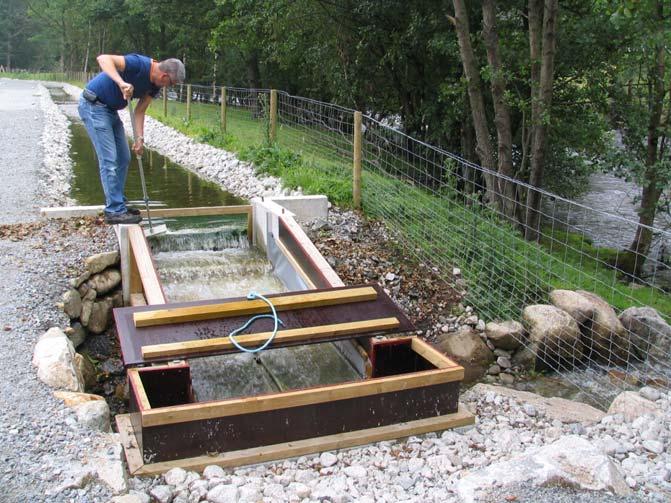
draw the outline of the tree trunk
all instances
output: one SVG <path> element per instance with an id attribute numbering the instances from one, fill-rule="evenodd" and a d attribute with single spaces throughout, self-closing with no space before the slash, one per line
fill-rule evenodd
<path id="1" fill-rule="evenodd" d="M 474 127 L 476 134 L 476 151 L 481 164 L 484 168 L 495 171 L 495 164 L 492 146 L 490 142 L 482 90 L 482 82 L 470 39 L 470 33 L 467 13 L 464 0 L 453 0 L 455 15 L 453 22 L 455 26 L 462 63 L 467 82 L 467 86 Z M 496 188 L 495 177 L 487 172 L 484 176 L 486 187 L 486 199 L 495 205 L 499 205 Z"/>
<path id="2" fill-rule="evenodd" d="M 88 24 L 88 28 L 87 41 L 83 70 L 85 74 L 88 72 L 88 64 L 90 55 L 91 35 L 91 23 L 89 20 Z"/>
<path id="3" fill-rule="evenodd" d="M 627 253 L 630 272 L 636 276 L 640 276 L 641 270 L 651 246 L 653 234 L 651 228 L 654 222 L 657 206 L 663 190 L 659 189 L 658 170 L 657 164 L 660 159 L 659 145 L 661 121 L 662 117 L 665 92 L 664 88 L 665 74 L 665 51 L 664 46 L 660 44 L 656 49 L 655 65 L 650 70 L 650 81 L 652 85 L 649 102 L 650 117 L 649 115 L 646 160 L 646 169 L 644 174 L 645 184 L 642 191 L 641 207 L 639 211 L 639 224 L 633 241 Z M 661 2 L 658 2 L 658 16 L 661 27 L 663 17 Z"/>
<path id="4" fill-rule="evenodd" d="M 11 58 L 12 46 L 11 41 L 12 43 L 10 31 L 8 29 L 7 36 L 7 42 L 6 63 L 5 67 L 7 72 L 11 71 Z"/>
<path id="5" fill-rule="evenodd" d="M 558 0 L 545 0 L 543 10 L 542 55 L 538 84 L 537 99 L 535 99 L 533 90 L 534 82 L 532 78 L 532 124 L 533 132 L 532 136 L 530 172 L 529 184 L 540 189 L 542 186 L 550 112 L 552 99 L 553 83 L 554 59 L 556 47 L 556 26 L 558 14 Z M 529 189 L 527 195 L 527 208 L 525 228 L 525 238 L 534 241 L 539 240 L 541 194 L 538 190 Z M 539 4 L 544 3 L 537 0 L 530 0 L 529 8 L 530 26 L 530 42 L 532 61 L 532 77 L 533 75 L 534 47 L 538 48 L 537 43 L 532 37 L 537 25 L 536 19 L 532 24 L 532 11 L 539 8 Z M 535 10 L 534 15 L 540 14 L 539 10 Z"/>
<path id="6" fill-rule="evenodd" d="M 483 35 L 492 76 L 490 85 L 493 99 L 495 116 L 494 121 L 497 132 L 498 160 L 498 172 L 505 177 L 513 178 L 512 143 L 512 134 L 509 108 L 505 102 L 505 80 L 499 56 L 499 41 L 496 23 L 496 9 L 494 0 L 484 0 L 482 8 L 483 12 Z M 515 187 L 513 182 L 504 178 L 498 178 L 498 192 L 501 198 L 504 215 L 510 219 L 515 219 L 516 202 L 515 197 Z"/>

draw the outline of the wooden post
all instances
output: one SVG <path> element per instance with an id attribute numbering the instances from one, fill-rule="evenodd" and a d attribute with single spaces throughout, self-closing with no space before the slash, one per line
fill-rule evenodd
<path id="1" fill-rule="evenodd" d="M 186 120 L 190 122 L 191 118 L 191 100 L 192 96 L 191 89 L 191 84 L 187 84 L 186 115 Z"/>
<path id="2" fill-rule="evenodd" d="M 353 167 L 353 205 L 355 209 L 361 209 L 361 177 L 362 145 L 362 113 L 357 110 L 354 114 L 354 130 Z"/>
<path id="3" fill-rule="evenodd" d="M 162 95 L 163 103 L 163 113 L 164 117 L 167 117 L 167 101 L 168 103 L 167 94 L 167 87 L 163 87 L 163 97 Z"/>
<path id="4" fill-rule="evenodd" d="M 221 92 L 221 127 L 223 132 L 226 132 L 226 126 L 227 128 L 226 119 L 226 87 L 222 85 Z"/>
<path id="5" fill-rule="evenodd" d="M 128 227 L 125 225 L 119 225 L 119 236 L 120 258 L 121 274 L 122 296 L 124 306 L 130 306 L 132 261 L 128 231 Z"/>
<path id="6" fill-rule="evenodd" d="M 272 89 L 270 93 L 270 124 L 269 139 L 271 143 L 276 142 L 277 113 L 277 90 Z"/>

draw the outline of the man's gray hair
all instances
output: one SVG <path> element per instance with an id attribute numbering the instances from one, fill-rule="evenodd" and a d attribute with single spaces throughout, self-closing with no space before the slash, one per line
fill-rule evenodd
<path id="1" fill-rule="evenodd" d="M 184 82 L 185 78 L 185 68 L 183 63 L 179 59 L 173 58 L 168 59 L 164 60 L 159 63 L 159 69 L 163 72 L 167 73 L 170 77 L 173 83 L 180 83 Z"/>

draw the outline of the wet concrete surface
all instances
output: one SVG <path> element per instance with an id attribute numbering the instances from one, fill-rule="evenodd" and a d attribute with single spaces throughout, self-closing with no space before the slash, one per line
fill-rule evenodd
<path id="1" fill-rule="evenodd" d="M 40 108 L 37 84 L 33 82 L 0 79 L 0 152 L 0 171 L 1 175 L 0 192 L 0 225 L 39 220 L 39 211 L 36 192 L 42 155 L 40 143 L 43 127 L 43 115 Z"/>

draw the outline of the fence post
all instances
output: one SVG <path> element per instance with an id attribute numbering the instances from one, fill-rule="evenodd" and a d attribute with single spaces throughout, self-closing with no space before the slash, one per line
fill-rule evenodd
<path id="1" fill-rule="evenodd" d="M 362 113 L 357 110 L 354 114 L 353 155 L 353 206 L 356 210 L 361 208 L 361 172 L 362 150 Z"/>
<path id="2" fill-rule="evenodd" d="M 221 103 L 220 122 L 222 131 L 226 133 L 226 111 L 227 113 L 226 106 L 226 87 L 222 85 L 221 92 Z"/>
<path id="3" fill-rule="evenodd" d="M 167 87 L 163 87 L 163 93 L 162 97 L 163 103 L 163 116 L 166 117 L 167 117 Z"/>
<path id="4" fill-rule="evenodd" d="M 186 112 L 186 118 L 189 123 L 191 119 L 191 100 L 192 96 L 191 89 L 191 84 L 187 84 L 187 91 Z"/>
<path id="5" fill-rule="evenodd" d="M 273 89 L 270 92 L 270 124 L 269 139 L 271 143 L 276 141 L 277 112 L 277 90 Z"/>

